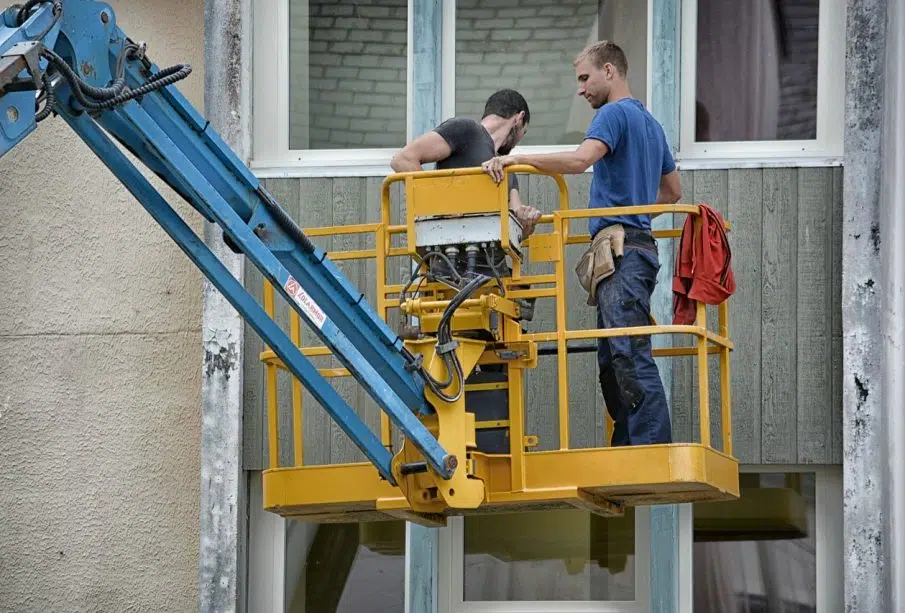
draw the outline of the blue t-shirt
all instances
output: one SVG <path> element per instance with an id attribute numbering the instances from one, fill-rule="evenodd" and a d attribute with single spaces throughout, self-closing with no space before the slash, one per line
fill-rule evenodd
<path id="1" fill-rule="evenodd" d="M 599 107 L 585 137 L 600 140 L 608 146 L 609 152 L 594 164 L 589 203 L 589 208 L 602 208 L 615 206 L 650 205 L 656 202 L 661 176 L 671 172 L 676 168 L 662 125 L 644 107 L 640 101 L 629 97 Z M 617 223 L 637 228 L 650 229 L 650 215 L 633 215 L 589 219 L 589 230 L 592 237 L 602 228 Z"/>

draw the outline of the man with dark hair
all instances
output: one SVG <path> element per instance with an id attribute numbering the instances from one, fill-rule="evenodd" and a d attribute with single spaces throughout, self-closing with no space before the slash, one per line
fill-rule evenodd
<path id="1" fill-rule="evenodd" d="M 429 132 L 419 137 L 399 151 L 392 159 L 391 166 L 395 172 L 422 171 L 422 164 L 436 162 L 438 169 L 480 167 L 485 160 L 496 155 L 507 155 L 526 136 L 530 113 L 525 97 L 511 89 L 502 89 L 491 95 L 486 102 L 481 121 L 463 117 L 456 117 L 446 120 Z M 478 420 L 500 419 L 500 406 L 508 407 L 507 400 L 499 401 L 499 390 L 475 390 L 466 395 L 466 410 L 475 414 Z M 521 224 L 524 238 L 532 232 L 540 216 L 538 210 L 523 203 L 520 198 L 517 177 L 509 175 L 509 208 Z M 507 453 L 509 448 L 508 430 L 504 427 L 480 430 L 477 435 L 478 449 L 488 453 Z M 507 381 L 507 366 L 503 364 L 486 364 L 476 368 L 476 372 L 467 377 L 468 384 L 501 383 Z M 487 254 L 486 259 L 479 262 L 474 270 L 487 274 L 507 276 L 510 270 L 505 253 L 500 251 Z M 528 321 L 533 319 L 535 299 L 516 300 L 520 307 L 520 319 Z M 402 330 L 401 335 L 406 336 L 417 333 L 417 326 Z"/>
<path id="2" fill-rule="evenodd" d="M 501 181 L 504 166 L 527 163 L 547 172 L 579 174 L 593 166 L 589 208 L 676 203 L 682 195 L 678 174 L 663 128 L 632 94 L 626 80 L 628 65 L 625 54 L 619 46 L 609 41 L 602 41 L 583 49 L 574 62 L 578 84 L 577 95 L 584 97 L 597 111 L 580 146 L 572 152 L 537 155 L 509 155 L 487 160 L 482 167 L 497 181 Z M 653 358 L 649 335 L 600 339 L 598 346 L 600 382 L 607 408 L 615 423 L 612 445 L 671 443 L 670 416 L 663 385 Z M 657 245 L 651 233 L 650 215 L 623 215 L 588 220 L 592 239 L 605 230 L 602 239 L 612 234 L 621 242 L 623 256 L 614 258 L 614 271 L 590 290 L 589 303 L 596 303 L 599 329 L 650 325 L 650 298 L 655 286 L 659 263 Z M 609 240 L 593 243 L 609 248 Z"/>
<path id="3" fill-rule="evenodd" d="M 423 164 L 437 162 L 437 169 L 478 167 L 486 160 L 496 155 L 507 155 L 526 136 L 530 113 L 527 103 L 521 94 L 511 89 L 504 89 L 496 92 L 488 98 L 481 121 L 463 117 L 454 117 L 443 122 L 431 131 L 419 137 L 399 151 L 391 161 L 391 168 L 397 172 L 421 171 Z M 517 178 L 513 175 L 509 180 L 510 207 L 522 226 L 525 238 L 532 232 L 541 214 L 538 210 L 523 203 L 519 195 Z"/>

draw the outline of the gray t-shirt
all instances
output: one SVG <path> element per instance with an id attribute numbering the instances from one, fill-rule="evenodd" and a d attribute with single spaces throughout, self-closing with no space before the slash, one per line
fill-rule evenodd
<path id="1" fill-rule="evenodd" d="M 447 142 L 452 150 L 451 155 L 445 159 L 437 162 L 437 169 L 443 169 L 478 167 L 484 162 L 492 158 L 496 155 L 493 141 L 489 133 L 479 122 L 469 118 L 454 117 L 445 121 L 434 129 Z M 518 189 L 518 180 L 514 174 L 509 174 L 509 189 Z"/>
<path id="2" fill-rule="evenodd" d="M 479 122 L 469 118 L 455 117 L 441 123 L 434 131 L 441 135 L 449 145 L 452 151 L 449 157 L 437 162 L 437 169 L 446 169 L 480 167 L 482 163 L 496 155 L 493 141 L 489 133 Z M 491 256 L 497 271 L 488 266 L 484 253 L 479 257 L 476 270 L 485 274 L 496 273 L 506 276 L 512 274 L 503 251 L 498 251 L 494 248 Z M 514 174 L 509 174 L 509 190 L 518 189 L 518 180 Z M 460 253 L 457 259 L 457 268 L 464 269 L 466 254 Z"/>

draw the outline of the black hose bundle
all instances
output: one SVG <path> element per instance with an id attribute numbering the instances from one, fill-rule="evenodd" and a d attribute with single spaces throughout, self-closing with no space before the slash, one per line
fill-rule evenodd
<path id="1" fill-rule="evenodd" d="M 69 84 L 76 100 L 88 111 L 107 110 L 133 99 L 147 94 L 167 86 L 187 77 L 191 72 L 191 67 L 187 64 L 180 64 L 165 68 L 147 78 L 146 83 L 133 90 L 126 87 L 124 75 L 124 59 L 135 59 L 140 48 L 132 42 L 123 47 L 118 64 L 117 75 L 110 86 L 103 88 L 96 88 L 83 81 L 62 58 L 50 49 L 44 49 L 41 53 Z"/>
<path id="2" fill-rule="evenodd" d="M 449 376 L 446 381 L 440 382 L 435 379 L 422 367 L 422 373 L 434 393 L 443 400 L 451 403 L 460 399 L 464 391 L 465 377 L 461 364 L 455 351 L 457 344 L 452 336 L 451 329 L 452 318 L 456 310 L 479 289 L 493 278 L 486 275 L 472 273 L 473 277 L 458 292 L 450 301 L 441 317 L 437 333 L 437 353 L 444 361 Z M 451 385 L 454 380 L 457 384 L 455 394 L 451 396 L 442 391 Z"/>
<path id="3" fill-rule="evenodd" d="M 125 72 L 125 61 L 137 59 L 144 60 L 146 68 L 150 68 L 150 63 L 145 59 L 143 47 L 131 41 L 127 41 L 120 52 L 113 81 L 107 87 L 95 87 L 84 81 L 69 65 L 66 61 L 51 49 L 45 47 L 41 52 L 41 56 L 49 62 L 48 70 L 55 69 L 70 86 L 76 100 L 88 111 L 108 110 L 133 99 L 143 96 L 172 84 L 185 78 L 191 73 L 191 66 L 187 64 L 179 64 L 162 69 L 158 72 L 149 76 L 146 82 L 133 90 L 126 85 Z M 42 3 L 51 3 L 54 17 L 52 24 L 36 39 L 41 40 L 46 34 L 61 18 L 63 11 L 63 0 L 29 0 L 17 11 L 17 21 L 20 26 L 26 21 L 32 9 Z M 51 114 L 56 98 L 51 82 L 46 73 L 42 78 L 43 87 L 36 101 L 36 105 L 43 103 L 43 108 L 37 112 L 36 120 L 41 121 Z"/>

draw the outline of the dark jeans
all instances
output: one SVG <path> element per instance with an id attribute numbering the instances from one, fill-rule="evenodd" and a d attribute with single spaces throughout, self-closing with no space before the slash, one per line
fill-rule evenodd
<path id="1" fill-rule="evenodd" d="M 613 446 L 671 443 L 671 425 L 668 405 L 659 372 L 651 352 L 652 347 L 650 335 L 599 339 L 598 348 L 599 380 L 608 411 L 614 421 Z M 612 328 L 650 325 L 650 301 L 659 268 L 659 259 L 655 241 L 646 233 L 627 229 L 623 256 L 617 260 L 614 273 L 597 286 L 597 328 Z"/>

